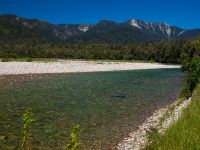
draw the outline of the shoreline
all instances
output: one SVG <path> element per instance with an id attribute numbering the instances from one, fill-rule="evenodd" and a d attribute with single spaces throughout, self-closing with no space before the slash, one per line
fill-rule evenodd
<path id="1" fill-rule="evenodd" d="M 0 76 L 3 75 L 10 75 L 31 74 L 41 74 L 62 73 L 70 73 L 91 72 L 97 72 L 118 71 L 137 70 L 148 69 L 159 69 L 176 68 L 180 68 L 180 66 L 178 65 L 169 65 L 157 63 L 150 63 L 130 62 L 125 62 L 95 61 L 74 61 L 64 60 L 66 61 L 46 62 L 0 62 Z"/>
<path id="2" fill-rule="evenodd" d="M 190 103 L 192 101 L 190 96 L 190 98 L 181 102 L 180 103 L 177 99 L 175 102 L 157 110 L 149 117 L 147 118 L 145 122 L 138 127 L 138 129 L 130 133 L 128 137 L 124 138 L 121 142 L 117 144 L 116 149 L 121 150 L 137 150 L 144 149 L 148 142 L 152 142 L 150 141 L 148 141 L 148 133 L 152 132 L 151 131 L 151 129 L 155 129 L 159 132 L 157 133 L 163 134 L 168 127 L 173 124 L 176 123 L 181 116 L 182 114 L 182 112 Z"/>

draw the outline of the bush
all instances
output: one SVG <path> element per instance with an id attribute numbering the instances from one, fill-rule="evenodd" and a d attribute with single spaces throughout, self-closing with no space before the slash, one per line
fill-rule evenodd
<path id="1" fill-rule="evenodd" d="M 187 79 L 187 83 L 189 87 L 190 92 L 192 92 L 196 86 L 199 81 L 200 75 L 200 57 L 196 57 L 192 59 L 188 66 L 188 69 L 186 71 Z"/>

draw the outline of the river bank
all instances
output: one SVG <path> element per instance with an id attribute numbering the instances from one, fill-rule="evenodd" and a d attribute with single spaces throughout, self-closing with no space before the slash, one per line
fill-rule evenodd
<path id="1" fill-rule="evenodd" d="M 158 110 L 144 122 L 135 132 L 130 133 L 128 137 L 124 139 L 121 143 L 118 144 L 117 149 L 122 150 L 137 150 L 144 149 L 146 145 L 150 142 L 149 136 L 152 136 L 149 134 L 156 134 L 152 132 L 164 133 L 167 128 L 171 125 L 177 122 L 180 117 L 181 117 L 183 109 L 184 110 L 190 104 L 191 100 L 191 98 L 188 99 L 183 101 L 180 101 L 180 99 L 174 102 L 173 104 L 169 105 L 166 106 Z"/>
<path id="2" fill-rule="evenodd" d="M 45 62 L 0 62 L 0 75 L 22 74 L 34 74 L 55 73 L 66 73 L 87 72 L 91 72 L 118 71 L 129 70 L 150 69 L 173 68 L 180 68 L 180 66 L 178 65 L 168 65 L 156 63 L 146 63 L 126 62 L 115 62 L 95 61 L 67 61 L 63 60 L 65 61 Z"/>

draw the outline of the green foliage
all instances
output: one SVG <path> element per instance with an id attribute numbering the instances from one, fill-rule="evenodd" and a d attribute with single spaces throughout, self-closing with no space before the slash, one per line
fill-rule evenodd
<path id="1" fill-rule="evenodd" d="M 27 58 L 25 57 L 32 58 L 48 58 L 71 59 L 90 59 L 113 60 L 136 60 L 155 61 L 163 63 L 179 63 L 180 56 L 181 52 L 181 49 L 179 49 L 183 44 L 183 42 L 169 42 L 165 42 L 153 43 L 141 45 L 126 45 L 104 44 L 80 44 L 58 43 L 51 43 L 44 41 L 33 40 L 28 38 L 22 41 L 18 39 L 14 43 L 13 40 L 0 41 L 0 58 Z"/>
<path id="2" fill-rule="evenodd" d="M 78 138 L 79 138 L 80 132 L 80 126 L 78 125 L 76 125 L 73 129 L 71 133 L 70 134 L 70 138 L 67 144 L 66 143 L 66 148 L 64 149 L 69 150 L 79 150 L 80 149 L 80 145 L 81 143 Z"/>
<path id="3" fill-rule="evenodd" d="M 80 43 L 72 44 L 64 42 L 50 42 L 44 39 L 38 39 L 37 36 L 31 35 L 33 36 L 22 38 L 18 37 L 7 36 L 3 38 L 0 38 L 0 58 L 39 58 L 72 59 L 88 59 L 93 60 L 97 59 L 106 60 L 135 60 L 150 61 L 164 63 L 183 63 L 183 70 L 186 70 L 190 61 L 194 56 L 199 56 L 200 52 L 198 44 L 199 44 L 198 40 L 184 41 L 163 41 L 154 43 L 150 43 L 141 45 L 135 44 L 104 44 Z"/>
<path id="4" fill-rule="evenodd" d="M 181 90 L 180 97 L 183 98 L 189 98 L 191 96 L 191 92 L 188 84 L 187 81 Z"/>
<path id="5" fill-rule="evenodd" d="M 193 58 L 188 66 L 188 69 L 186 70 L 187 78 L 187 83 L 189 87 L 190 92 L 194 91 L 193 90 L 196 86 L 199 81 L 200 77 L 200 57 L 196 57 L 194 58 Z"/>
<path id="6" fill-rule="evenodd" d="M 32 110 L 33 109 L 29 108 L 27 109 L 26 109 L 25 113 L 24 113 L 22 118 L 24 123 L 23 125 L 22 132 L 21 144 L 20 145 L 19 150 L 23 150 L 28 149 L 26 148 L 30 146 L 27 144 L 27 139 L 29 132 L 29 130 L 34 121 L 32 118 Z"/>
<path id="7" fill-rule="evenodd" d="M 181 55 L 182 70 L 186 73 L 186 84 L 181 94 L 184 96 L 189 97 L 199 81 L 200 77 L 200 38 L 196 38 L 198 39 L 191 40 L 191 41 L 184 44 L 184 49 L 182 54 Z"/>
<path id="8" fill-rule="evenodd" d="M 189 54 L 185 52 L 184 51 L 181 55 L 181 58 L 182 70 L 185 71 L 189 68 L 190 58 L 189 59 Z"/>

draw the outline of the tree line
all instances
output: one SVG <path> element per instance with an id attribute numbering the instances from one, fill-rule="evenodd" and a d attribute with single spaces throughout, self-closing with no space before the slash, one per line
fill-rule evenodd
<path id="1" fill-rule="evenodd" d="M 38 58 L 52 58 L 75 59 L 100 59 L 104 60 L 108 59 L 113 60 L 138 60 L 153 61 L 163 63 L 181 63 L 181 59 L 184 59 L 188 53 L 191 57 L 197 53 L 199 54 L 199 44 L 198 46 L 199 37 L 198 39 L 183 41 L 163 41 L 159 42 L 140 45 L 129 44 L 125 45 L 115 44 L 71 44 L 63 42 L 57 43 L 59 42 L 49 42 L 44 40 L 32 39 L 31 40 L 25 39 L 13 41 L 0 41 L 0 58 L 19 58 L 23 57 Z"/>

